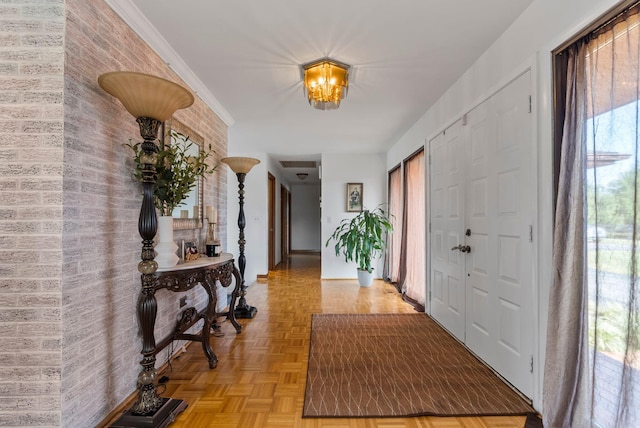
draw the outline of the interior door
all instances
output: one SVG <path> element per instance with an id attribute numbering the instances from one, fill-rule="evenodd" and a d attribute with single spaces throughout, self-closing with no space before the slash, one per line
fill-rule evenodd
<path id="1" fill-rule="evenodd" d="M 467 319 L 465 344 L 525 395 L 531 396 L 533 377 L 531 370 L 533 339 L 532 333 L 533 255 L 530 234 L 532 229 L 533 205 L 531 152 L 532 148 L 532 117 L 530 111 L 530 72 L 527 72 L 466 115 L 467 124 L 464 128 L 467 160 L 466 167 L 466 180 L 465 225 L 471 232 L 466 241 L 472 250 L 466 254 Z"/>
<path id="2" fill-rule="evenodd" d="M 276 178 L 270 173 L 268 173 L 268 245 L 268 267 L 269 271 L 274 270 L 276 265 L 275 258 L 276 251 L 275 250 L 275 228 L 276 214 L 275 210 L 276 204 L 275 200 L 276 190 Z"/>
<path id="3" fill-rule="evenodd" d="M 534 202 L 531 153 L 532 149 L 532 117 L 530 107 L 531 72 L 527 72 L 471 111 L 464 118 L 430 141 L 431 249 L 431 315 L 476 354 L 525 395 L 531 396 L 533 387 L 532 360 L 533 338 L 532 330 L 533 272 L 534 263 L 531 237 Z"/>
<path id="4" fill-rule="evenodd" d="M 280 220 L 281 228 L 280 239 L 281 257 L 281 261 L 285 261 L 289 254 L 289 238 L 290 228 L 289 215 L 290 211 L 289 202 L 290 198 L 289 193 L 285 186 L 281 184 L 280 193 Z"/>
<path id="5" fill-rule="evenodd" d="M 459 121 L 430 141 L 430 156 L 431 196 L 432 200 L 430 205 L 431 231 L 430 235 L 432 256 L 431 260 L 431 314 L 435 319 L 461 341 L 465 341 L 465 286 L 464 253 L 459 250 L 459 245 L 465 245 L 464 232 L 464 197 L 465 193 L 464 160 L 464 152 L 461 121 Z"/>

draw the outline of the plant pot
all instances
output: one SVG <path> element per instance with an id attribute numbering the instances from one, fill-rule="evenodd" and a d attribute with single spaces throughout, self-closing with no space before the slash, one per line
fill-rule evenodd
<path id="1" fill-rule="evenodd" d="M 357 272 L 358 274 L 358 279 L 360 286 L 365 287 L 369 287 L 373 284 L 374 275 L 373 270 L 370 274 L 367 270 L 362 270 L 358 268 Z"/>
<path id="2" fill-rule="evenodd" d="M 173 217 L 169 216 L 160 216 L 158 219 L 158 227 L 155 239 L 156 244 L 155 248 L 156 254 L 155 260 L 160 268 L 174 267 L 178 262 L 179 258 L 176 253 L 178 247 L 173 238 Z"/>

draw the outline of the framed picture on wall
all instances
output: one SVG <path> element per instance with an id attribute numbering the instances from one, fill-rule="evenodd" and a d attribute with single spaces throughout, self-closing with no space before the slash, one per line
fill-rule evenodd
<path id="1" fill-rule="evenodd" d="M 346 202 L 347 209 L 345 210 L 348 212 L 358 212 L 362 211 L 363 207 L 363 183 L 347 183 Z"/>

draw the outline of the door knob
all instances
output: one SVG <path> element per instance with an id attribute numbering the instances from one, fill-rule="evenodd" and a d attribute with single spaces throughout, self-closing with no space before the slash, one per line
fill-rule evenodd
<path id="1" fill-rule="evenodd" d="M 470 253 L 471 249 L 470 246 L 466 245 L 459 245 L 454 247 L 450 250 L 458 250 L 464 253 Z"/>

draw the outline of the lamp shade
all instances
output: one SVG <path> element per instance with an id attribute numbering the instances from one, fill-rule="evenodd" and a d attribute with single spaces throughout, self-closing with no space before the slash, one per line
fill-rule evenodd
<path id="1" fill-rule="evenodd" d="M 220 160 L 229 166 L 235 174 L 242 173 L 247 174 L 252 168 L 252 167 L 261 162 L 257 159 L 245 157 L 227 157 Z"/>
<path id="2" fill-rule="evenodd" d="M 136 118 L 145 117 L 154 119 L 163 122 L 172 116 L 176 110 L 188 107 L 194 103 L 194 97 L 188 90 L 177 84 L 162 78 L 137 72 L 117 71 L 101 75 L 98 79 L 98 83 L 103 90 L 120 100 L 128 112 Z"/>

